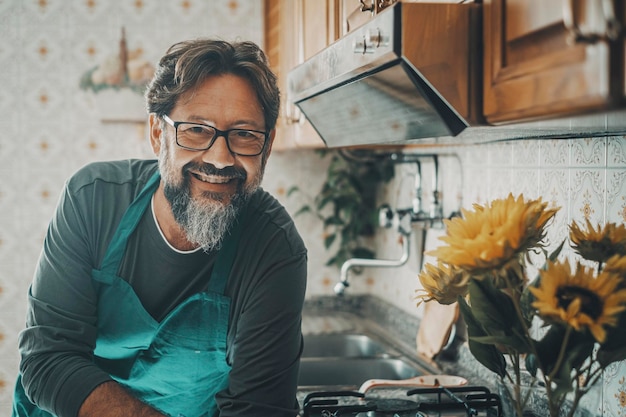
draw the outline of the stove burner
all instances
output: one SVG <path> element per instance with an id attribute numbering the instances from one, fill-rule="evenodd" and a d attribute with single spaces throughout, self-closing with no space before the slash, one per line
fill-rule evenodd
<path id="1" fill-rule="evenodd" d="M 500 396 L 490 392 L 486 387 L 480 386 L 443 387 L 423 388 L 413 389 L 407 392 L 407 396 L 417 395 L 436 394 L 437 401 L 422 401 L 420 404 L 420 410 L 425 411 L 439 411 L 455 409 L 460 409 L 465 411 L 465 415 L 470 416 L 478 416 L 478 410 L 493 410 L 497 411 L 496 417 L 502 417 L 502 406 Z"/>
<path id="2" fill-rule="evenodd" d="M 412 389 L 406 392 L 396 389 L 392 391 L 392 396 L 387 395 L 383 397 L 370 394 L 366 397 L 364 393 L 352 391 L 331 391 L 315 392 L 307 395 L 304 400 L 302 417 L 376 416 L 400 416 L 425 417 L 433 415 L 442 416 L 477 416 L 502 417 L 502 411 L 500 398 L 497 394 L 491 393 L 486 387 L 478 386 L 461 386 L 459 387 L 433 387 Z"/>

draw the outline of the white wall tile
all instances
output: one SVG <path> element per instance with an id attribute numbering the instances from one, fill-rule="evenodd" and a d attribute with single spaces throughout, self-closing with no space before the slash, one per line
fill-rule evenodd
<path id="1" fill-rule="evenodd" d="M 626 140 L 624 140 L 624 136 L 619 137 L 607 137 L 607 167 L 612 168 L 616 167 L 619 168 L 626 168 Z"/>
<path id="2" fill-rule="evenodd" d="M 626 224 L 626 169 L 621 168 L 619 169 L 607 169 L 606 176 L 607 174 L 606 212 L 605 216 L 607 222 L 613 222 L 619 224 Z"/>
<path id="3" fill-rule="evenodd" d="M 604 224 L 606 181 L 606 170 L 600 169 L 579 169 L 570 171 L 570 186 L 571 188 L 569 205 L 570 207 L 570 221 L 574 220 L 581 224 L 585 224 L 584 219 L 588 219 L 594 224 Z"/>
<path id="4" fill-rule="evenodd" d="M 571 162 L 572 166 L 581 167 L 602 167 L 606 166 L 606 145 L 607 139 L 603 137 L 596 138 L 588 138 L 572 141 L 571 154 Z"/>
<path id="5" fill-rule="evenodd" d="M 539 147 L 540 157 L 539 155 L 541 165 L 549 168 L 568 166 L 570 158 L 571 141 L 560 139 L 553 139 L 549 140 L 545 140 L 537 141 L 535 146 Z"/>

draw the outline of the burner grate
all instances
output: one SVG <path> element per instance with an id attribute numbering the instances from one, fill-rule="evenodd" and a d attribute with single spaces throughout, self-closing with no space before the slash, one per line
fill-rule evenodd
<path id="1" fill-rule="evenodd" d="M 375 396 L 369 393 L 367 397 L 364 393 L 356 391 L 326 391 L 309 393 L 304 399 L 302 417 L 374 416 L 404 416 L 423 417 L 435 415 L 440 416 L 463 416 L 474 417 L 479 416 L 502 417 L 502 408 L 500 397 L 482 386 L 441 387 L 416 388 L 408 391 L 394 390 L 391 398 L 387 395 L 383 397 Z"/>
<path id="2" fill-rule="evenodd" d="M 441 387 L 416 388 L 407 392 L 407 396 L 417 395 L 420 397 L 419 408 L 420 411 L 434 411 L 459 410 L 464 411 L 466 416 L 479 416 L 479 410 L 488 410 L 493 411 L 487 415 L 501 417 L 502 415 L 502 406 L 500 396 L 490 392 L 489 389 L 483 386 L 471 386 L 449 387 L 439 386 Z"/>

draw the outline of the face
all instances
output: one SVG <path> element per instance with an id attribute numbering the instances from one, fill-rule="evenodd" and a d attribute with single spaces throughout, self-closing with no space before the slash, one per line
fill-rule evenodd
<path id="1" fill-rule="evenodd" d="M 257 189 L 261 182 L 267 158 L 271 149 L 274 131 L 268 141 L 264 154 L 257 156 L 244 156 L 234 155 L 229 151 L 224 137 L 218 137 L 210 148 L 204 151 L 191 151 L 180 147 L 175 143 L 175 128 L 150 115 L 150 137 L 153 150 L 159 158 L 164 193 L 171 206 L 175 219 L 186 231 L 191 242 L 198 239 L 192 237 L 195 229 L 204 229 L 203 233 L 207 233 L 207 226 L 211 227 L 211 235 L 216 235 L 217 229 L 227 229 L 238 207 Z M 227 74 L 208 78 L 195 91 L 182 97 L 168 116 L 175 121 L 184 121 L 208 124 L 222 130 L 237 128 L 265 131 L 264 116 L 254 90 L 248 81 L 238 76 Z M 196 242 L 203 246 L 205 242 Z"/>

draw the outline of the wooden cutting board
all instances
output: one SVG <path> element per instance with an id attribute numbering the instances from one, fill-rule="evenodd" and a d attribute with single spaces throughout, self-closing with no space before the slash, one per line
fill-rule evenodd
<path id="1" fill-rule="evenodd" d="M 429 359 L 433 359 L 446 345 L 450 338 L 452 329 L 459 315 L 459 311 L 457 303 L 449 305 L 443 305 L 433 301 L 424 303 L 424 312 L 416 338 L 417 352 L 420 355 Z M 438 238 L 445 234 L 445 229 L 441 229 L 431 228 L 426 231 L 424 246 L 424 253 L 428 252 L 435 249 L 443 243 Z M 423 265 L 429 263 L 436 264 L 436 259 L 430 256 L 424 254 Z"/>

